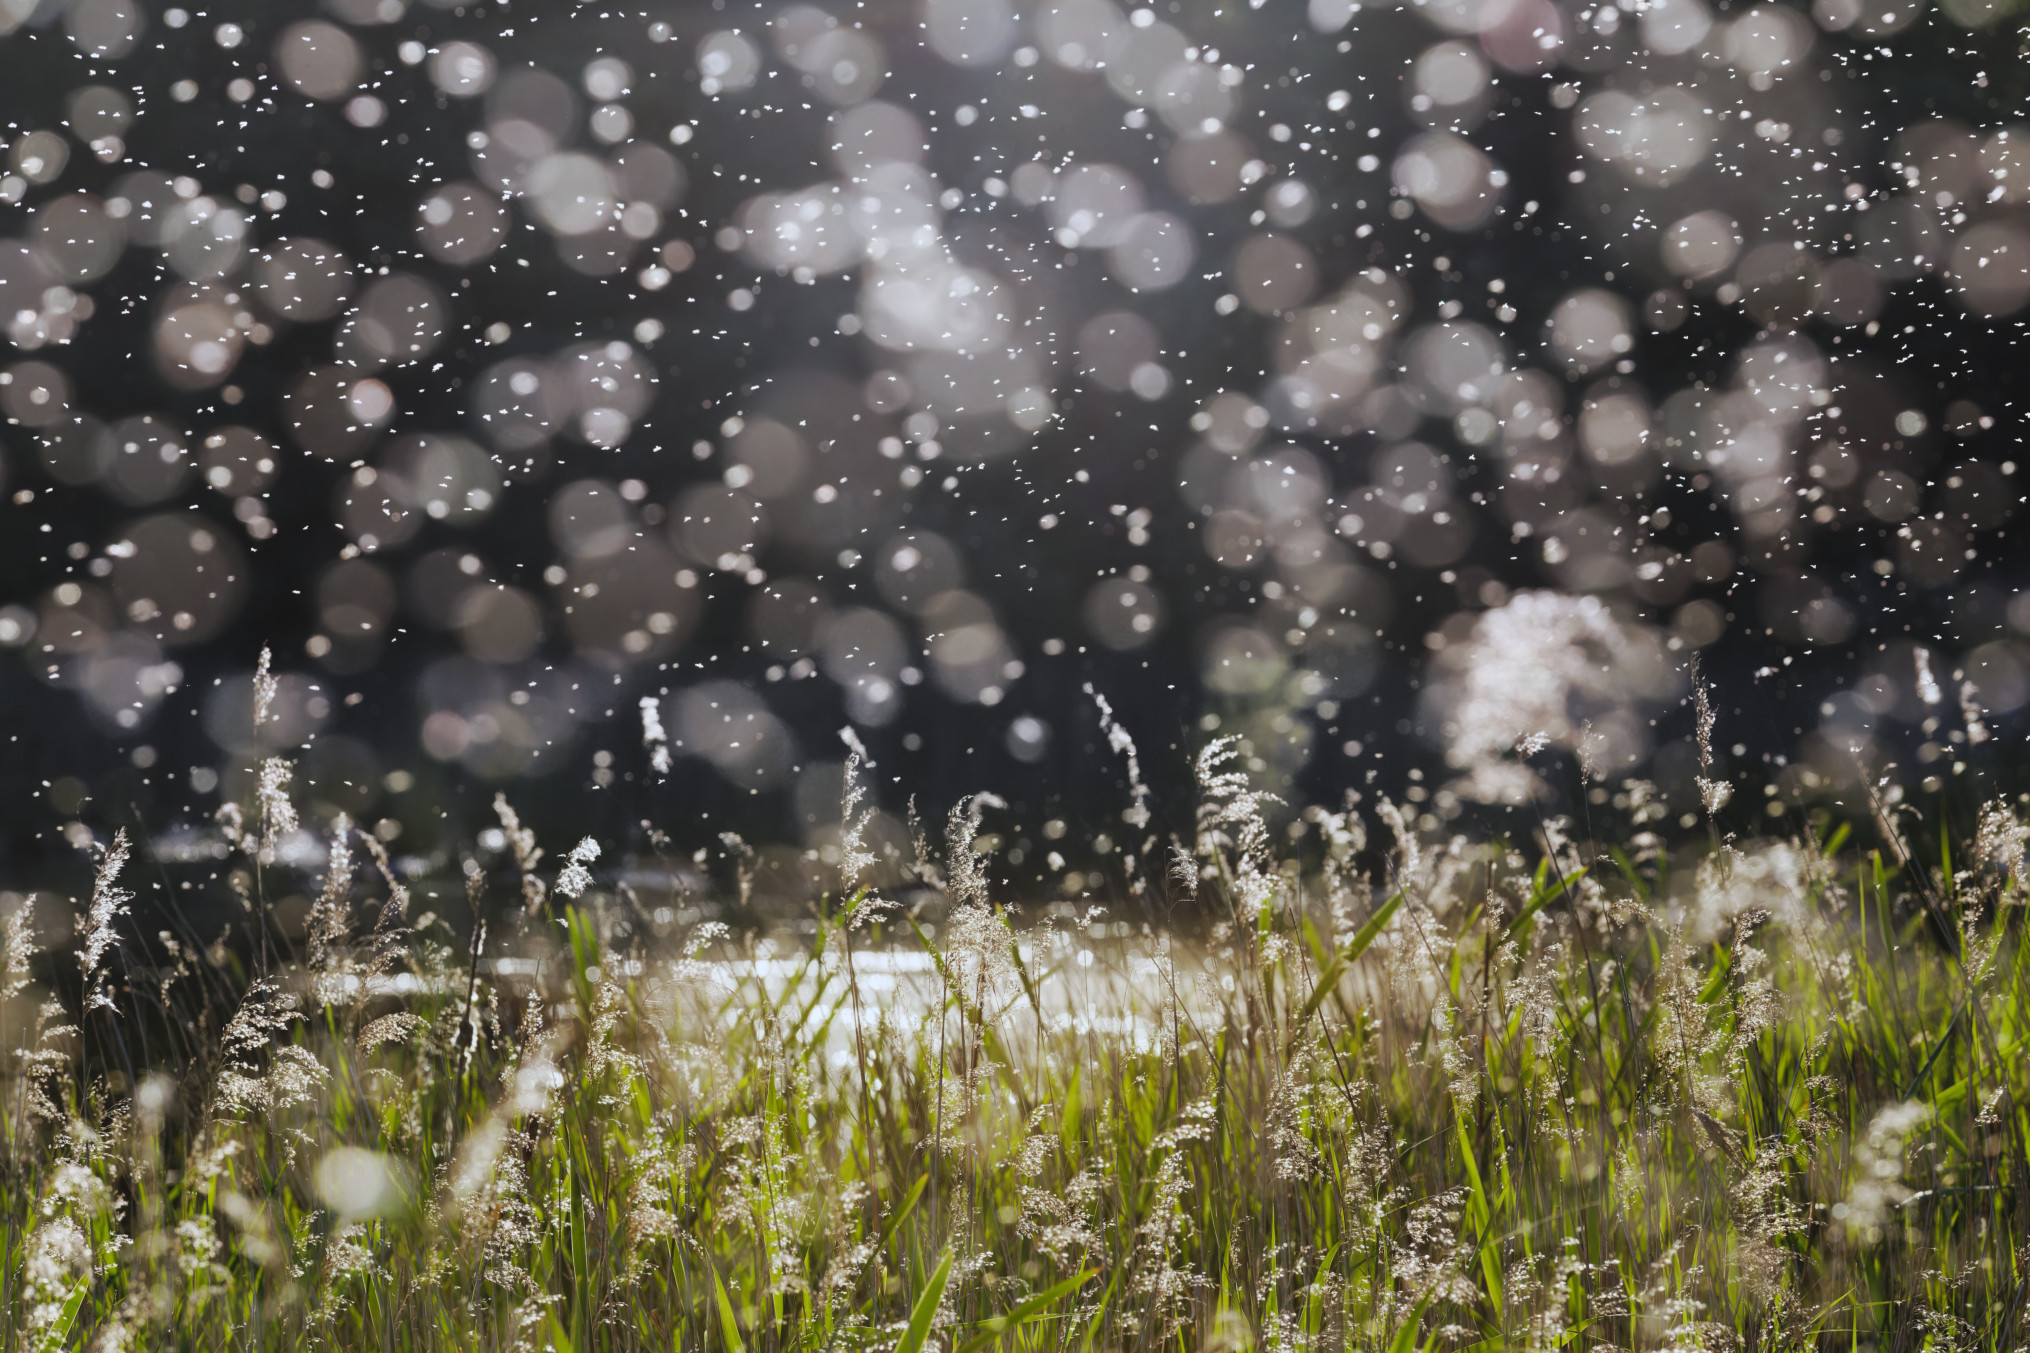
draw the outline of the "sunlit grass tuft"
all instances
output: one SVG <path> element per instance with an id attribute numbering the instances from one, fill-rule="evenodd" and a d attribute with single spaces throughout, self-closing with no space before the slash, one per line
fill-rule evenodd
<path id="1" fill-rule="evenodd" d="M 1278 855 L 1261 799 L 1217 744 L 1202 759 L 1197 838 L 1129 873 L 1133 903 L 1098 918 L 994 896 L 975 838 L 984 799 L 955 807 L 942 851 L 922 847 L 907 902 L 871 892 L 850 765 L 842 888 L 796 927 L 744 936 L 708 919 L 663 935 L 588 840 L 549 875 L 533 835 L 499 803 L 515 869 L 469 880 L 475 911 L 495 907 L 491 938 L 408 917 L 408 893 L 374 840 L 339 820 L 297 959 L 281 942 L 169 947 L 159 968 L 125 940 L 124 839 L 104 854 L 77 957 L 34 953 L 26 913 L 0 917 L 6 1059 L 0 1334 L 19 1349 L 1033 1349 L 2018 1349 L 2030 1255 L 2022 824 L 2000 804 L 1931 867 L 1900 836 L 1862 850 L 1846 837 L 1714 841 L 1676 861 L 1636 822 L 1593 844 L 1552 820 L 1529 843 L 1424 837 L 1384 802 L 1396 839 L 1384 858 L 1362 850 L 1357 821 L 1322 814 L 1309 857 Z M 259 832 L 228 824 L 247 864 L 249 933 L 265 936 L 286 767 L 263 787 Z M 1190 933 L 1161 932 L 1136 909 L 1163 888 Z"/>

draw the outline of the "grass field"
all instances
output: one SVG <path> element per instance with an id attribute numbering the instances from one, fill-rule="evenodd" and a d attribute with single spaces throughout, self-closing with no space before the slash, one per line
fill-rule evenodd
<path id="1" fill-rule="evenodd" d="M 992 896 L 976 804 L 954 808 L 945 843 L 912 866 L 914 912 L 874 892 L 851 801 L 835 900 L 769 937 L 658 916 L 583 844 L 550 869 L 526 828 L 503 821 L 516 866 L 472 879 L 475 902 L 510 898 L 483 939 L 417 917 L 373 840 L 342 825 L 298 944 L 140 946 L 124 839 L 106 852 L 73 949 L 37 954 L 27 912 L 6 916 L 1 1042 L 8 1054 L 0 1205 L 5 1339 L 19 1349 L 1039 1349 L 2019 1349 L 2030 1282 L 2030 966 L 2023 951 L 2024 833 L 2010 807 L 1992 806 L 1964 834 L 1882 812 L 1846 829 L 1662 849 L 1639 800 L 1593 843 L 1554 821 L 1519 842 L 1422 837 L 1384 806 L 1396 840 L 1364 850 L 1358 819 L 1313 811 L 1302 859 L 1215 746 L 1204 759 L 1197 839 L 1131 870 L 1106 914 Z M 227 823 L 253 935 L 281 870 L 269 849 L 286 807 L 278 778 L 251 826 Z M 1144 922 L 1167 908 L 1203 921 L 1171 934 Z"/>

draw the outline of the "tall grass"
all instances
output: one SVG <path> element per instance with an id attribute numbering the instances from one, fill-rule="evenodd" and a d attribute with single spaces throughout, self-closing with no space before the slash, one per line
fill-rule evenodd
<path id="1" fill-rule="evenodd" d="M 664 923 L 583 844 L 550 876 L 533 835 L 500 803 L 516 868 L 468 880 L 492 930 L 459 937 L 420 917 L 376 842 L 340 820 L 300 944 L 272 933 L 262 887 L 246 886 L 246 931 L 234 942 L 136 944 L 120 883 L 124 838 L 105 856 L 77 958 L 35 954 L 25 913 L 0 918 L 0 1042 L 8 1053 L 0 1163 L 0 1333 L 18 1349 L 933 1349 L 1985 1349 L 2023 1347 L 2030 1209 L 2030 968 L 2020 916 L 2025 832 L 2007 807 L 1989 809 L 1975 838 L 1925 864 L 1883 816 L 1877 849 L 1829 835 L 1711 842 L 1673 859 L 1636 813 L 1613 841 L 1577 842 L 1554 820 L 1524 841 L 1425 838 L 1385 803 L 1393 844 L 1366 852 L 1357 818 L 1314 811 L 1308 858 L 1277 851 L 1258 796 L 1215 744 L 1203 760 L 1197 835 L 1130 877 L 1205 923 L 1176 931 L 992 895 L 977 801 L 953 810 L 942 852 L 920 847 L 908 891 L 872 888 L 850 768 L 842 887 L 801 924 L 767 936 Z M 252 877 L 275 883 L 274 801 L 226 829 Z"/>

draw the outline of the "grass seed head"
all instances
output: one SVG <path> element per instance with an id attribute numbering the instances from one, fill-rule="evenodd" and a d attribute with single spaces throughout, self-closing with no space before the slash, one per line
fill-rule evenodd
<path id="1" fill-rule="evenodd" d="M 125 829 L 121 827 L 99 864 L 78 952 L 78 959 L 87 991 L 85 1010 L 113 1007 L 105 958 L 117 941 L 115 922 L 127 914 L 132 893 L 118 886 L 118 876 L 128 861 L 130 848 Z"/>
<path id="2" fill-rule="evenodd" d="M 592 882 L 589 865 L 599 857 L 600 847 L 590 836 L 582 839 L 566 858 L 566 866 L 558 875 L 554 888 L 556 894 L 570 900 L 577 899 Z"/>

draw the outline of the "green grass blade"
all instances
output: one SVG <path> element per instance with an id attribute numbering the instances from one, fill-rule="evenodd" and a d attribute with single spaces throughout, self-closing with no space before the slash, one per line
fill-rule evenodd
<path id="1" fill-rule="evenodd" d="M 1548 860 L 1539 869 L 1530 900 L 1505 929 L 1505 935 L 1513 935 L 1545 907 L 1575 885 L 1589 870 L 1584 866 L 1559 877 L 1554 881 L 1548 880 Z"/>
<path id="2" fill-rule="evenodd" d="M 723 1341 L 726 1353 L 746 1353 L 745 1346 L 739 1334 L 735 1312 L 723 1281 L 715 1264 L 712 1270 L 715 1296 L 720 1322 Z"/>
<path id="3" fill-rule="evenodd" d="M 914 1208 L 924 1192 L 931 1176 L 927 1174 L 918 1178 L 901 1204 L 896 1208 L 883 1228 L 879 1252 L 884 1254 L 890 1252 L 893 1241 L 902 1224 Z"/>
<path id="4" fill-rule="evenodd" d="M 1026 1299 L 1004 1314 L 982 1322 L 977 1333 L 960 1345 L 959 1353 L 976 1353 L 993 1345 L 1003 1336 L 1040 1315 L 1057 1302 L 1073 1293 L 1094 1275 L 1094 1270 L 1086 1270 Z"/>
<path id="5" fill-rule="evenodd" d="M 1404 896 L 1399 890 L 1379 907 L 1355 933 L 1341 952 L 1341 957 L 1349 964 L 1358 958 L 1369 947 L 1403 904 Z"/>
<path id="6" fill-rule="evenodd" d="M 932 1324 L 942 1299 L 953 1261 L 953 1252 L 948 1248 L 928 1283 L 917 1299 L 901 1341 L 896 1345 L 896 1353 L 921 1353 L 927 1344 Z"/>
<path id="7" fill-rule="evenodd" d="M 65 1346 L 68 1336 L 91 1286 L 91 1279 L 85 1278 L 74 1284 L 57 1317 L 45 1331 L 37 1347 L 39 1353 L 56 1353 Z"/>

